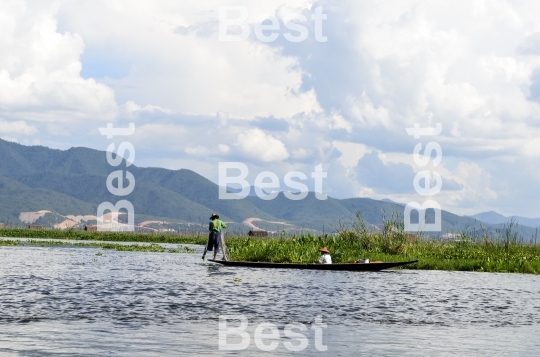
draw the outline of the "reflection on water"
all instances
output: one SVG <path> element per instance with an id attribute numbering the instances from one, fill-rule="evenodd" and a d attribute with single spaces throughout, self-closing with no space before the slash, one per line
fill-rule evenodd
<path id="1" fill-rule="evenodd" d="M 97 257 L 98 249 L 15 247 L 0 247 L 0 355 L 43 356 L 52 355 L 83 356 L 224 355 L 218 349 L 218 315 L 245 315 L 249 321 L 248 333 L 253 337 L 255 327 L 262 322 L 274 323 L 282 332 L 286 324 L 294 322 L 309 325 L 320 314 L 327 326 L 322 337 L 329 350 L 319 355 L 346 355 L 379 353 L 391 355 L 536 355 L 540 350 L 539 328 L 540 306 L 540 277 L 531 275 L 423 271 L 347 272 L 229 268 L 201 261 L 200 255 L 135 253 L 108 251 Z M 308 332 L 309 345 L 300 355 L 316 355 L 312 333 Z M 279 348 L 267 355 L 290 355 L 283 345 L 283 333 Z M 247 350 L 260 352 L 252 342 Z"/>

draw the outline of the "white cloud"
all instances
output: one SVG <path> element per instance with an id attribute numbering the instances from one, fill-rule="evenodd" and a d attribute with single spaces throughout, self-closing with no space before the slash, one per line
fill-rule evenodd
<path id="1" fill-rule="evenodd" d="M 12 121 L 0 120 L 0 134 L 4 134 L 19 135 L 29 136 L 37 134 L 39 132 L 35 126 L 29 125 L 24 121 Z M 14 140 L 9 140 L 12 141 Z"/>
<path id="2" fill-rule="evenodd" d="M 187 141 L 183 140 L 183 138 L 190 137 L 189 132 L 185 127 L 180 124 L 167 123 L 165 122 L 157 121 L 154 123 L 136 125 L 135 132 L 128 140 L 137 148 L 143 150 L 153 150 L 157 152 L 161 150 L 167 150 L 173 152 L 185 152 L 186 144 L 192 144 L 194 147 L 198 145 L 198 140 L 192 137 Z"/>
<path id="3" fill-rule="evenodd" d="M 10 142 L 18 143 L 18 139 L 13 137 L 5 136 L 1 136 L 0 138 L 3 140 Z"/>
<path id="4" fill-rule="evenodd" d="M 247 157 L 264 162 L 271 162 L 282 161 L 288 158 L 289 154 L 284 144 L 279 140 L 270 135 L 266 134 L 261 129 L 252 129 L 241 133 L 238 135 L 236 143 L 239 148 Z"/>
<path id="5" fill-rule="evenodd" d="M 345 167 L 350 168 L 356 166 L 358 162 L 358 160 L 362 158 L 369 150 L 365 145 L 355 143 L 338 141 L 334 141 L 332 144 L 342 152 L 342 156 L 337 160 Z"/>
<path id="6" fill-rule="evenodd" d="M 83 38 L 75 33 L 66 32 L 62 34 L 57 32 L 56 16 L 59 8 L 56 3 L 44 1 L 30 3 L 21 0 L 0 3 L 0 34 L 0 112 L 6 117 L 44 121 L 70 121 L 89 118 L 110 120 L 115 117 L 117 109 L 113 90 L 91 79 L 85 80 L 79 76 L 81 65 L 79 58 L 85 47 Z"/>
<path id="7" fill-rule="evenodd" d="M 219 144 L 218 147 L 219 151 L 225 154 L 229 152 L 230 151 L 230 147 L 227 145 L 223 144 Z"/>
<path id="8" fill-rule="evenodd" d="M 132 1 L 128 8 L 123 1 L 20 1 L 0 2 L 0 136 L 25 143 L 35 140 L 54 147 L 85 145 L 104 150 L 108 142 L 97 133 L 98 121 L 136 122 L 136 134 L 128 139 L 136 146 L 139 164 L 173 168 L 188 167 L 211 177 L 216 173 L 219 159 L 242 160 L 255 170 L 270 168 L 277 173 L 295 169 L 308 172 L 319 162 L 329 166 L 328 192 L 341 197 L 353 194 L 405 201 L 416 197 L 391 187 L 399 187 L 399 176 L 386 187 L 371 187 L 360 182 L 356 165 L 360 159 L 383 172 L 408 175 L 419 170 L 411 160 L 414 144 L 434 140 L 443 147 L 443 161 L 439 168 L 444 181 L 458 183 L 458 189 L 443 190 L 438 197 L 442 206 L 457 212 L 513 207 L 509 214 L 524 214 L 535 209 L 538 196 L 532 188 L 540 184 L 537 161 L 540 154 L 540 25 L 536 17 L 540 10 L 539 1 L 438 1 L 398 0 L 382 3 L 374 0 L 333 2 L 325 0 L 317 2 L 328 16 L 322 27 L 327 43 L 318 43 L 311 37 L 300 43 L 278 42 L 266 44 L 254 39 L 236 43 L 217 41 L 217 11 L 222 1 Z M 276 13 L 280 18 L 294 10 L 309 17 L 313 1 L 273 1 L 257 2 L 239 1 L 234 4 L 248 6 L 251 26 L 259 16 Z M 425 127 L 441 121 L 444 133 L 436 137 L 415 140 L 404 131 L 416 122 Z M 362 176 L 376 186 L 378 178 L 364 171 Z M 507 174 L 526 171 L 527 175 Z M 522 204 L 511 204 L 519 197 Z"/>
<path id="9" fill-rule="evenodd" d="M 123 114 L 128 117 L 132 117 L 137 115 L 137 114 L 146 112 L 150 113 L 159 112 L 168 114 L 172 112 L 170 109 L 159 107 L 161 106 L 150 105 L 150 104 L 143 107 L 130 100 L 123 105 L 121 107 Z"/>
<path id="10" fill-rule="evenodd" d="M 189 155 L 198 156 L 205 157 L 203 156 L 207 156 L 211 153 L 210 152 L 207 147 L 202 146 L 198 145 L 200 146 L 192 147 L 186 147 L 185 152 Z"/>
<path id="11" fill-rule="evenodd" d="M 292 152 L 292 157 L 296 159 L 302 159 L 308 157 L 309 155 L 308 151 L 302 148 L 297 149 Z"/>
<path id="12" fill-rule="evenodd" d="M 68 127 L 64 124 L 63 124 L 49 123 L 51 124 L 47 124 L 47 132 L 52 135 L 55 136 L 70 136 L 71 134 Z"/>
<path id="13" fill-rule="evenodd" d="M 218 40 L 217 27 L 206 36 L 198 36 L 194 33 L 178 34 L 177 27 L 195 26 L 201 22 L 217 19 L 219 2 L 174 2 L 163 1 L 150 4 L 136 3 L 127 11 L 121 0 L 88 2 L 72 1 L 63 7 L 66 14 L 63 20 L 67 26 L 83 36 L 87 42 L 89 49 L 112 61 L 111 52 L 131 64 L 126 76 L 117 79 L 105 78 L 100 81 L 112 87 L 121 102 L 132 100 L 143 105 L 150 104 L 168 108 L 177 112 L 204 114 L 209 115 L 221 111 L 228 112 L 231 117 L 251 119 L 256 116 L 290 116 L 300 112 L 320 111 L 315 91 L 300 91 L 303 73 L 295 58 L 285 56 L 278 50 L 256 41 L 222 42 Z M 250 14 L 253 22 L 256 14 L 272 9 L 271 13 L 280 6 L 282 2 L 251 3 Z M 121 54 L 112 44 L 123 46 Z M 207 17 L 202 19 L 196 13 L 206 13 Z M 97 24 L 107 22 L 106 30 Z"/>

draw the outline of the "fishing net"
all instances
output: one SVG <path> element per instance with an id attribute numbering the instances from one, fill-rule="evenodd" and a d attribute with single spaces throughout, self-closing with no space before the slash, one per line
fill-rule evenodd
<path id="1" fill-rule="evenodd" d="M 225 232 L 226 232 L 225 230 L 220 233 L 220 241 L 222 249 L 223 255 L 224 260 L 228 261 L 230 260 L 229 251 L 225 242 Z"/>

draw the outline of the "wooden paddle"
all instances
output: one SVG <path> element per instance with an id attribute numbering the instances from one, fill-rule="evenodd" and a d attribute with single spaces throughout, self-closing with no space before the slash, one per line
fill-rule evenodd
<path id="1" fill-rule="evenodd" d="M 210 238 L 210 233 L 207 241 L 207 242 L 205 246 L 204 251 L 202 258 L 202 259 L 204 262 L 205 258 L 207 252 L 207 248 L 209 244 Z"/>

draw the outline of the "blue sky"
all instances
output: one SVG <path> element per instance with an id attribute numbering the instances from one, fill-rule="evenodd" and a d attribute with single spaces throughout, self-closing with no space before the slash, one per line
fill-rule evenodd
<path id="1" fill-rule="evenodd" d="M 111 121 L 121 126 L 134 121 L 138 130 L 129 140 L 137 150 L 135 165 L 191 169 L 217 182 L 219 161 L 240 161 L 248 164 L 251 184 L 259 172 L 271 170 L 281 178 L 290 171 L 312 172 L 320 162 L 328 173 L 324 189 L 330 196 L 387 198 L 404 203 L 429 199 L 438 200 L 442 208 L 459 214 L 473 214 L 491 209 L 506 215 L 540 216 L 538 207 L 540 179 L 540 26 L 537 20 L 540 4 L 536 1 L 324 1 L 131 1 L 127 7 L 125 1 L 13 1 L 0 3 L 0 138 L 27 144 L 37 144 L 63 149 L 79 145 L 105 150 L 110 142 L 99 135 L 98 128 Z M 219 6 L 246 6 L 251 34 L 245 41 L 229 42 L 219 41 Z M 420 196 L 412 187 L 416 173 L 428 169 L 441 175 L 443 182 L 442 190 L 431 197 Z M 438 142 L 443 151 L 440 165 L 417 166 L 412 155 L 416 143 Z M 283 22 L 290 15 L 305 15 L 308 37 L 302 42 L 285 40 Z M 273 14 L 281 23 L 278 40 L 263 43 L 253 34 L 254 25 Z M 426 127 L 441 123 L 444 131 L 438 136 L 415 139 L 404 130 L 416 123 Z M 311 16 L 319 5 L 327 18 L 321 23 L 326 42 L 317 41 Z"/>

